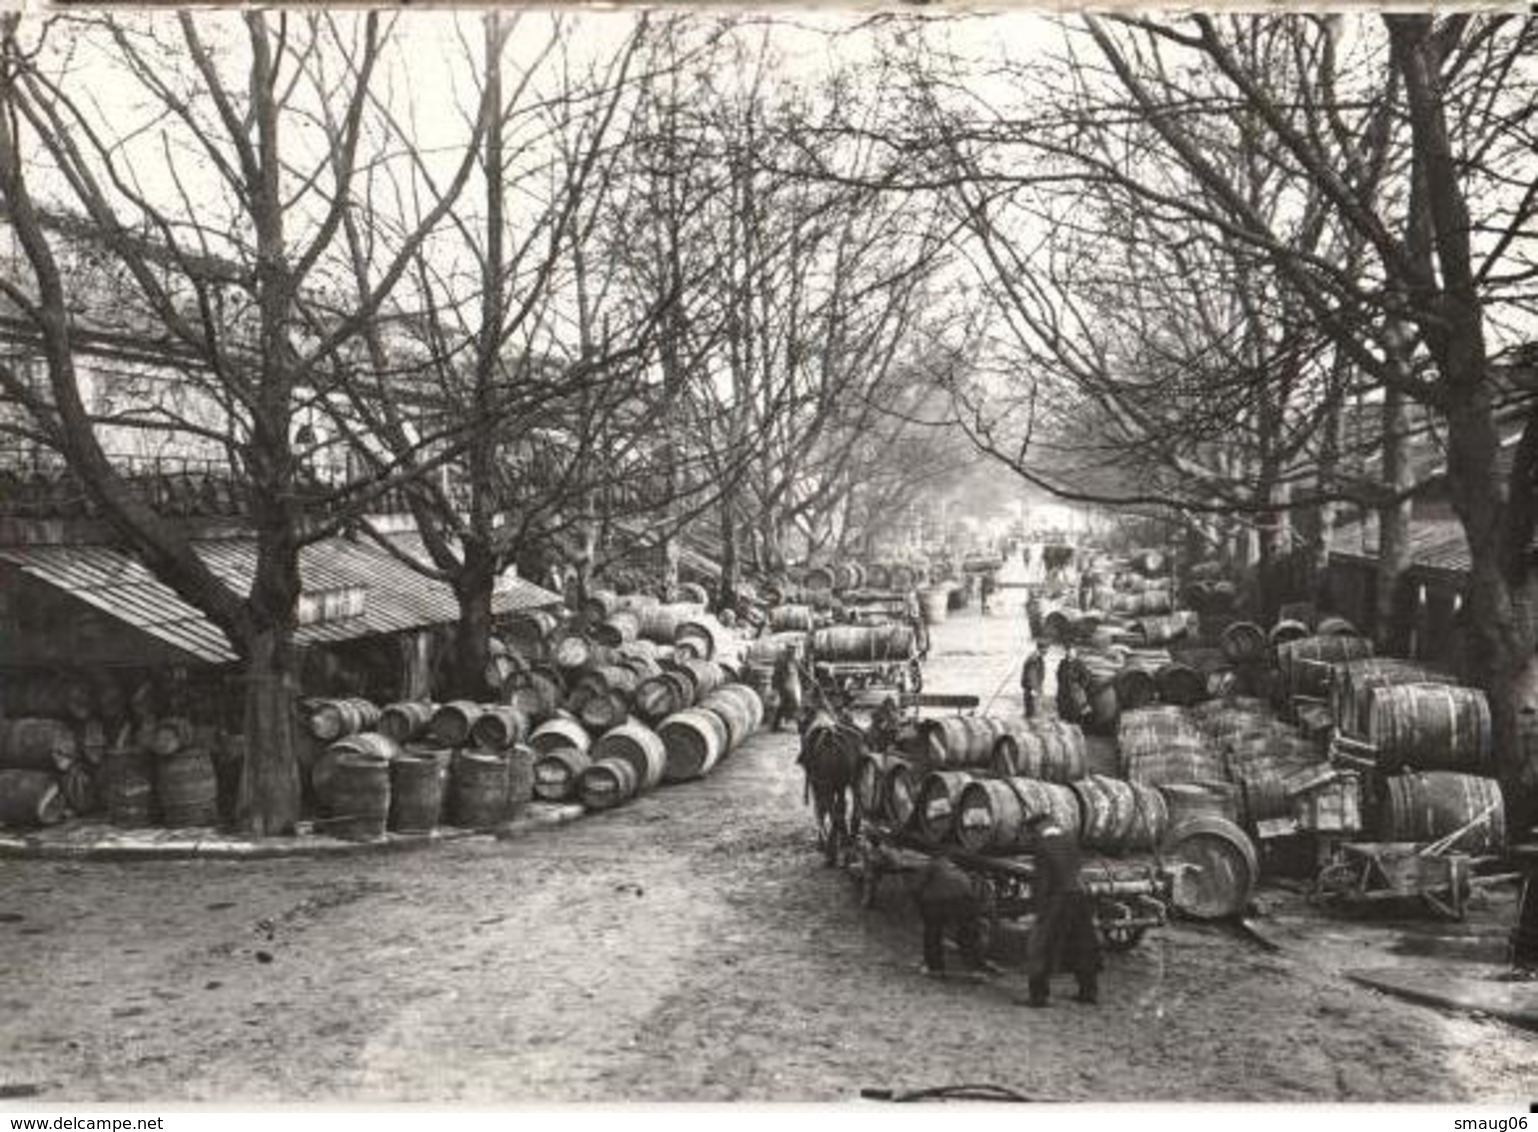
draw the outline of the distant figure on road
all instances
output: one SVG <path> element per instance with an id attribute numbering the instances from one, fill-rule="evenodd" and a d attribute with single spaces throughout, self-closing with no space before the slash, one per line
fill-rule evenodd
<path id="1" fill-rule="evenodd" d="M 968 970 L 980 973 L 998 970 L 983 956 L 979 926 L 982 908 L 969 876 L 942 854 L 931 856 L 917 874 L 912 890 L 923 925 L 923 953 L 922 974 L 937 978 L 945 973 L 944 939 L 947 929 L 952 931 L 961 950 L 963 961 Z"/>
<path id="2" fill-rule="evenodd" d="M 799 666 L 790 649 L 781 652 L 775 663 L 772 682 L 777 701 L 771 728 L 778 733 L 785 722 L 796 724 L 800 718 L 802 705 L 802 689 Z"/>
<path id="3" fill-rule="evenodd" d="M 986 615 L 990 612 L 990 602 L 996 586 L 995 577 L 991 571 L 983 574 L 981 578 L 980 588 L 981 596 L 981 612 Z"/>
<path id="4" fill-rule="evenodd" d="M 1081 873 L 1081 852 L 1078 839 L 1058 824 L 1050 814 L 1037 813 L 1025 820 L 1034 837 L 1034 875 L 1031 888 L 1037 914 L 1027 944 L 1028 1007 L 1048 1006 L 1051 975 L 1064 970 L 1071 971 L 1077 979 L 1078 1001 L 1092 1005 L 1098 1002 L 1098 976 L 1102 963 L 1092 895 L 1086 890 Z"/>
<path id="5" fill-rule="evenodd" d="M 1035 719 L 1040 711 L 1044 685 L 1046 664 L 1044 653 L 1034 640 L 1028 646 L 1029 652 L 1022 665 L 1021 684 L 1025 717 Z"/>

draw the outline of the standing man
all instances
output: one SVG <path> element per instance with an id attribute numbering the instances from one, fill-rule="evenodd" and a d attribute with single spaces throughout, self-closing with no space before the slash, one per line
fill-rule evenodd
<path id="1" fill-rule="evenodd" d="M 1093 896 L 1086 890 L 1081 874 L 1081 850 L 1076 836 L 1066 830 L 1048 813 L 1037 813 L 1025 820 L 1034 837 L 1034 875 L 1032 884 L 1037 916 L 1026 946 L 1029 997 L 1024 1004 L 1036 1008 L 1048 1006 L 1051 975 L 1067 969 L 1075 975 L 1078 986 L 1077 1001 L 1093 1005 L 1098 1002 L 1098 976 L 1102 963 L 1098 933 L 1094 921 Z"/>
<path id="2" fill-rule="evenodd" d="M 1029 651 L 1024 661 L 1021 674 L 1021 685 L 1025 716 L 1029 719 L 1037 718 L 1043 693 L 1045 673 L 1045 657 L 1037 642 L 1033 641 L 1028 644 Z"/>

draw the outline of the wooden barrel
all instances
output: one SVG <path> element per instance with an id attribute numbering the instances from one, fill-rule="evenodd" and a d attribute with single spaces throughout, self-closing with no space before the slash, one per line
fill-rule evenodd
<path id="1" fill-rule="evenodd" d="M 770 630 L 775 633 L 804 633 L 812 631 L 815 621 L 814 609 L 807 605 L 781 605 L 773 607 L 768 611 L 767 620 Z"/>
<path id="2" fill-rule="evenodd" d="M 700 777 L 711 770 L 728 748 L 729 732 L 719 715 L 703 709 L 690 709 L 668 717 L 659 724 L 656 731 L 665 749 L 664 782 L 680 782 Z"/>
<path id="3" fill-rule="evenodd" d="M 323 699 L 310 701 L 308 727 L 312 736 L 322 741 L 329 742 L 350 734 L 373 729 L 378 722 L 379 709 L 369 701 L 359 698 Z"/>
<path id="4" fill-rule="evenodd" d="M 1163 705 L 1124 713 L 1118 722 L 1117 735 L 1118 752 L 1124 767 L 1137 758 L 1156 753 L 1167 746 L 1185 743 L 1200 743 L 1202 737 L 1182 707 Z"/>
<path id="5" fill-rule="evenodd" d="M 508 762 L 508 818 L 517 818 L 526 811 L 529 803 L 535 798 L 534 781 L 534 768 L 537 756 L 535 751 L 527 745 L 520 743 L 512 746 L 504 752 Z"/>
<path id="6" fill-rule="evenodd" d="M 503 688 L 503 699 L 506 704 L 517 709 L 534 724 L 542 723 L 553 717 L 560 706 L 564 695 L 564 685 L 549 672 L 533 669 L 527 672 L 513 674 Z"/>
<path id="7" fill-rule="evenodd" d="M 618 758 L 630 763 L 635 772 L 635 793 L 643 793 L 656 787 L 662 780 L 667 760 L 666 748 L 656 732 L 638 723 L 627 723 L 607 732 L 594 743 L 592 753 L 595 763 Z"/>
<path id="8" fill-rule="evenodd" d="M 588 668 L 594 661 L 594 645 L 585 637 L 575 632 L 563 632 L 552 640 L 550 651 L 552 662 L 564 672 L 572 672 Z"/>
<path id="9" fill-rule="evenodd" d="M 871 662 L 908 659 L 913 653 L 913 630 L 905 624 L 884 624 L 880 625 L 840 625 L 814 630 L 811 636 L 811 651 L 815 659 L 830 662 Z"/>
<path id="10" fill-rule="evenodd" d="M 447 809 L 449 823 L 459 828 L 478 829 L 491 828 L 505 821 L 509 812 L 511 764 L 506 752 L 482 750 L 462 749 L 455 752 L 451 762 Z"/>
<path id="11" fill-rule="evenodd" d="M 105 789 L 107 814 L 110 823 L 121 828 L 140 828 L 150 825 L 154 819 L 155 803 L 154 761 L 147 753 L 136 749 L 118 748 L 109 754 L 106 761 Z"/>
<path id="12" fill-rule="evenodd" d="M 1075 795 L 1069 787 L 1033 779 L 1013 777 L 996 779 L 976 779 L 963 786 L 956 804 L 955 833 L 962 846 L 971 852 L 1015 853 L 1029 847 L 1026 819 L 1038 813 L 1050 813 L 1065 830 L 1078 835 L 1081 828 L 1081 810 Z"/>
<path id="13" fill-rule="evenodd" d="M 1268 642 L 1273 649 L 1285 644 L 1310 637 L 1311 634 L 1306 624 L 1298 620 L 1285 619 L 1276 623 L 1268 633 Z"/>
<path id="14" fill-rule="evenodd" d="M 1208 746 L 1203 740 L 1180 740 L 1151 751 L 1146 751 L 1128 759 L 1124 770 L 1128 780 L 1157 786 L 1172 783 L 1201 783 L 1226 781 L 1227 774 L 1221 752 Z"/>
<path id="15" fill-rule="evenodd" d="M 587 752 L 570 746 L 539 749 L 533 764 L 534 794 L 538 799 L 554 802 L 566 801 L 576 797 L 580 775 L 592 762 Z"/>
<path id="16" fill-rule="evenodd" d="M 961 792 L 965 786 L 975 780 L 975 775 L 965 770 L 931 771 L 920 783 L 914 819 L 919 833 L 926 838 L 937 843 L 951 840 L 955 831 Z"/>
<path id="17" fill-rule="evenodd" d="M 865 573 L 865 583 L 870 587 L 876 590 L 886 590 L 892 587 L 890 570 L 885 563 L 871 563 L 866 566 Z"/>
<path id="18" fill-rule="evenodd" d="M 686 646 L 693 649 L 698 656 L 706 660 L 712 660 L 725 654 L 728 649 L 729 634 L 714 617 L 696 615 L 680 622 L 676 631 L 674 641 L 675 647 Z"/>
<path id="19" fill-rule="evenodd" d="M 1332 671 L 1330 698 L 1332 713 L 1337 726 L 1345 734 L 1365 739 L 1373 693 L 1378 689 L 1403 684 L 1439 683 L 1456 684 L 1454 677 L 1438 672 L 1419 662 L 1395 657 L 1368 657 L 1335 665 Z"/>
<path id="20" fill-rule="evenodd" d="M 175 753 L 159 758 L 156 763 L 156 790 L 163 824 L 170 828 L 184 828 L 212 826 L 217 824 L 217 783 L 212 757 L 205 748 L 185 748 Z"/>
<path id="21" fill-rule="evenodd" d="M 764 712 L 761 698 L 749 687 L 742 684 L 729 684 L 719 688 L 704 699 L 698 706 L 714 712 L 721 717 L 729 732 L 729 743 L 727 753 L 734 751 L 750 736 L 762 726 Z"/>
<path id="22" fill-rule="evenodd" d="M 1485 693 L 1479 689 L 1439 684 L 1403 684 L 1376 688 L 1371 695 L 1367 725 L 1368 740 L 1377 748 L 1377 764 L 1381 771 L 1389 772 L 1404 767 L 1420 770 L 1447 770 L 1478 774 L 1493 773 L 1493 742 L 1491 716 Z"/>
<path id="23" fill-rule="evenodd" d="M 1161 849 L 1161 855 L 1172 862 L 1195 867 L 1178 870 L 1172 882 L 1171 904 L 1188 917 L 1200 920 L 1219 920 L 1241 915 L 1247 908 L 1260 874 L 1258 855 L 1248 836 L 1232 821 L 1213 815 L 1199 815 L 1172 827 Z"/>
<path id="24" fill-rule="evenodd" d="M 1221 648 L 1227 658 L 1237 664 L 1261 660 L 1266 654 L 1268 641 L 1265 632 L 1260 626 L 1248 621 L 1237 621 L 1228 625 L 1222 632 L 1220 639 Z"/>
<path id="25" fill-rule="evenodd" d="M 689 703 L 698 703 L 725 683 L 724 673 L 720 665 L 708 659 L 694 658 L 684 658 L 672 661 L 666 666 L 667 670 L 682 676 L 688 680 L 690 685 Z"/>
<path id="26" fill-rule="evenodd" d="M 1341 636 L 1312 636 L 1287 641 L 1276 646 L 1277 664 L 1286 695 L 1328 697 L 1334 665 L 1373 656 L 1373 643 L 1365 638 Z"/>
<path id="27" fill-rule="evenodd" d="M 632 698 L 632 710 L 640 719 L 649 724 L 654 724 L 669 716 L 686 709 L 693 703 L 692 682 L 685 677 L 680 688 L 680 682 L 667 673 L 639 682 Z"/>
<path id="28" fill-rule="evenodd" d="M 16 768 L 0 769 L 0 825 L 16 828 L 31 828 L 56 824 L 64 820 L 68 811 L 61 789 L 58 775 L 52 771 Z"/>
<path id="29" fill-rule="evenodd" d="M 583 726 L 595 735 L 601 735 L 626 723 L 630 717 L 628 698 L 618 691 L 596 692 L 586 689 L 579 699 L 574 696 L 571 704 Z"/>
<path id="30" fill-rule="evenodd" d="M 1097 775 L 1093 775 L 1072 784 L 1070 788 L 1078 798 L 1082 813 L 1081 842 L 1088 848 L 1114 854 L 1119 853 L 1151 851 L 1162 839 L 1168 827 L 1168 811 L 1162 796 L 1155 787 Z"/>
<path id="31" fill-rule="evenodd" d="M 988 767 L 992 762 L 995 747 L 1004 730 L 1004 725 L 999 721 L 986 716 L 959 715 L 921 721 L 920 730 L 931 760 L 936 766 L 951 769 Z"/>
<path id="32" fill-rule="evenodd" d="M 1183 663 L 1174 662 L 1158 669 L 1154 677 L 1160 699 L 1166 703 L 1181 706 L 1193 706 L 1207 698 L 1208 690 L 1207 678 L 1203 674 Z"/>
<path id="33" fill-rule="evenodd" d="M 1059 720 L 1027 720 L 1008 723 L 995 744 L 992 765 L 994 772 L 1002 776 L 1035 779 L 1057 784 L 1067 784 L 1086 775 L 1086 750 L 1084 734 L 1079 727 Z"/>
<path id="34" fill-rule="evenodd" d="M 613 612 L 592 626 L 591 632 L 595 640 L 609 647 L 617 649 L 638 639 L 640 632 L 640 619 L 636 614 L 626 611 Z"/>
<path id="35" fill-rule="evenodd" d="M 1350 621 L 1338 616 L 1330 616 L 1320 620 L 1315 629 L 1315 634 L 1321 636 L 1339 636 L 1356 637 L 1361 635 Z"/>
<path id="36" fill-rule="evenodd" d="M 443 804 L 446 768 L 436 754 L 405 752 L 389 763 L 389 786 L 388 829 L 399 833 L 428 833 L 438 826 Z"/>
<path id="37" fill-rule="evenodd" d="M 574 749 L 586 754 L 591 744 L 590 735 L 578 721 L 559 718 L 554 718 L 535 728 L 529 736 L 528 742 L 539 754 L 562 749 Z"/>
<path id="38" fill-rule="evenodd" d="M 503 749 L 522 742 L 527 738 L 530 728 L 528 719 L 514 707 L 500 705 L 482 705 L 482 714 L 476 718 L 471 727 L 470 736 L 476 745 L 489 749 Z"/>
<path id="39" fill-rule="evenodd" d="M 638 655 L 621 653 L 618 657 L 618 664 L 628 670 L 632 674 L 634 686 L 638 686 L 640 682 L 661 675 L 663 670 L 659 661 L 655 656 Z"/>
<path id="40" fill-rule="evenodd" d="M 424 701 L 390 703 L 381 710 L 376 730 L 400 744 L 416 741 L 428 734 L 438 705 Z"/>
<path id="41" fill-rule="evenodd" d="M 77 757 L 76 737 L 69 726 L 57 720 L 44 718 L 21 718 L 9 721 L 0 720 L 0 769 L 31 770 L 54 772 L 65 770 Z"/>
<path id="42" fill-rule="evenodd" d="M 1169 814 L 1170 828 L 1175 829 L 1185 821 L 1199 817 L 1218 817 L 1237 823 L 1239 816 L 1238 788 L 1232 785 L 1213 782 L 1172 782 L 1160 786 Z"/>
<path id="43" fill-rule="evenodd" d="M 922 763 L 908 759 L 898 758 L 892 760 L 885 769 L 881 787 L 881 794 L 885 804 L 883 817 L 898 829 L 907 828 L 913 820 L 917 804 L 917 795 L 923 776 L 927 771 Z"/>
<path id="44" fill-rule="evenodd" d="M 561 621 L 555 614 L 547 610 L 529 610 L 512 614 L 507 621 L 504 636 L 508 644 L 512 649 L 528 659 L 542 659 L 549 653 L 548 642 L 559 626 Z"/>
<path id="45" fill-rule="evenodd" d="M 465 745 L 470 741 L 474 726 L 485 710 L 483 705 L 470 701 L 460 700 L 446 703 L 440 706 L 432 717 L 431 732 L 435 739 L 446 746 L 456 747 Z"/>
<path id="46" fill-rule="evenodd" d="M 604 758 L 592 763 L 580 772 L 577 782 L 577 796 L 588 809 L 609 809 L 620 805 L 635 796 L 637 787 L 637 774 L 632 762 L 623 758 Z"/>
<path id="47" fill-rule="evenodd" d="M 1428 843 L 1443 839 L 1484 815 L 1483 819 L 1450 847 L 1450 851 L 1466 853 L 1499 852 L 1504 848 L 1506 833 L 1505 811 L 1501 789 L 1496 779 L 1448 771 L 1428 771 L 1385 778 L 1384 789 L 1378 810 L 1378 836 L 1385 841 Z"/>

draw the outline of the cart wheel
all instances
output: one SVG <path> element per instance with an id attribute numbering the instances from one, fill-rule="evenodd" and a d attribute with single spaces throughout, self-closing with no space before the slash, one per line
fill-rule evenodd
<path id="1" fill-rule="evenodd" d="M 1311 903 L 1317 903 L 1329 898 L 1339 896 L 1358 887 L 1359 878 L 1359 870 L 1356 865 L 1349 863 L 1332 863 L 1321 868 L 1314 881 L 1307 895 L 1307 900 Z"/>

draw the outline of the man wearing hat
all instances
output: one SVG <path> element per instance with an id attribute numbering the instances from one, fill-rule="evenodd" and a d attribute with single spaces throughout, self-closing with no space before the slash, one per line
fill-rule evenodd
<path id="1" fill-rule="evenodd" d="M 1094 1005 L 1098 999 L 1098 975 L 1101 965 L 1100 943 L 1094 920 L 1093 896 L 1086 890 L 1081 874 L 1081 852 L 1077 838 L 1061 826 L 1050 813 L 1035 813 L 1025 820 L 1034 837 L 1034 875 L 1032 884 L 1036 907 L 1036 919 L 1028 940 L 1027 955 L 1029 997 L 1023 1004 L 1041 1008 L 1048 1004 L 1051 975 L 1064 970 L 1072 971 L 1078 983 L 1078 1001 Z"/>
<path id="2" fill-rule="evenodd" d="M 970 879 L 964 871 L 941 853 L 929 858 L 912 881 L 912 891 L 923 925 L 923 973 L 932 977 L 944 976 L 944 938 L 947 930 L 952 931 L 960 948 L 963 961 L 968 971 L 975 974 L 996 973 L 999 969 L 985 958 L 981 944 L 980 924 L 983 908 Z"/>

